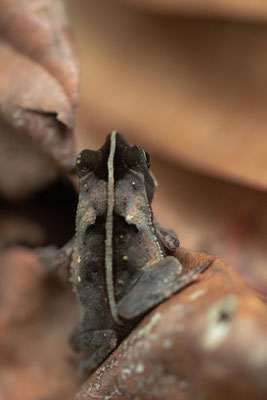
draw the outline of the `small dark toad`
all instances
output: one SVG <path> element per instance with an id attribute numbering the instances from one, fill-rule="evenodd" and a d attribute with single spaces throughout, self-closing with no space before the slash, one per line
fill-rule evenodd
<path id="1" fill-rule="evenodd" d="M 80 183 L 80 194 L 76 217 L 76 233 L 67 254 L 72 255 L 71 268 L 71 278 L 81 309 L 81 320 L 72 335 L 70 341 L 74 350 L 83 354 L 84 358 L 81 368 L 90 372 L 97 368 L 147 311 L 195 280 L 196 275 L 204 270 L 210 263 L 206 263 L 197 269 L 182 276 L 182 265 L 172 254 L 179 244 L 176 234 L 172 231 L 164 229 L 154 220 L 151 205 L 155 189 L 155 182 L 150 172 L 150 159 L 148 154 L 138 146 L 130 146 L 121 134 L 113 131 L 107 138 L 105 143 L 98 151 L 84 150 L 79 154 L 76 165 Z"/>

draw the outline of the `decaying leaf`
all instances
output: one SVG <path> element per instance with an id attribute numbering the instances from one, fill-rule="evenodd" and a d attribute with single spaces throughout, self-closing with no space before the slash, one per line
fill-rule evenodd
<path id="1" fill-rule="evenodd" d="M 230 267 L 216 258 L 212 264 L 197 281 L 150 312 L 130 335 L 82 387 L 77 398 L 82 400 L 112 398 L 116 400 L 128 398 L 138 398 L 147 400 L 177 398 L 191 400 L 200 395 L 207 399 L 252 399 L 265 399 L 267 391 L 265 375 L 267 370 L 266 305 L 245 284 L 237 273 Z M 69 361 L 71 353 L 67 343 L 69 334 L 78 318 L 77 304 L 69 286 L 65 287 L 53 278 L 47 280 L 37 259 L 31 251 L 16 247 L 1 254 L 2 277 L 0 325 L 1 352 L 0 385 L 2 398 L 10 400 L 26 399 L 35 400 L 40 396 L 56 400 L 73 399 L 82 381 Z M 205 254 L 200 254 L 181 248 L 176 254 L 186 271 L 194 269 L 212 256 Z M 16 386 L 21 381 L 19 392 Z M 10 292 L 11 284 L 14 290 Z"/>
<path id="2" fill-rule="evenodd" d="M 167 399 L 194 399 L 199 398 L 212 399 L 265 399 L 267 394 L 267 385 L 266 381 L 267 361 L 266 321 L 267 311 L 266 305 L 248 289 L 238 275 L 229 266 L 216 259 L 200 280 L 158 307 L 144 319 L 141 323 L 85 384 L 80 392 L 78 399 L 82 400 L 111 398 L 115 400 L 133 398 L 142 400 Z M 206 260 L 208 255 L 189 252 L 181 248 L 176 254 L 185 267 L 192 268 Z"/>
<path id="3" fill-rule="evenodd" d="M 49 0 L 39 0 L 35 1 L 29 0 L 1 0 L 0 5 L 2 11 L 0 15 L 0 30 L 2 38 L 15 50 L 16 49 L 30 60 L 35 61 L 45 70 L 53 76 L 62 85 L 62 91 L 66 93 L 71 105 L 77 105 L 78 97 L 78 88 L 79 76 L 78 61 L 74 56 L 75 50 L 75 46 L 64 6 L 66 5 L 60 0 L 53 1 Z"/>
<path id="4" fill-rule="evenodd" d="M 25 160 L 25 164 L 21 160 L 21 171 L 25 170 L 24 179 L 11 181 L 9 185 L 1 184 L 1 191 L 6 195 L 13 197 L 26 194 L 32 191 L 31 178 L 28 185 L 28 174 L 32 179 L 36 188 L 42 186 L 55 175 L 55 167 L 51 160 L 60 166 L 69 170 L 73 168 L 75 155 L 73 132 L 73 114 L 77 101 L 78 79 L 79 71 L 72 43 L 63 5 L 61 1 L 34 1 L 0 0 L 0 99 L 1 141 L 2 155 L 1 163 L 5 165 L 5 170 L 9 169 L 11 178 L 15 170 L 11 168 L 13 158 Z M 29 158 L 30 152 L 27 147 L 37 148 L 37 153 L 41 154 L 39 163 L 34 159 L 36 167 L 35 173 L 31 173 Z M 15 138 L 13 145 L 5 138 L 13 134 Z M 50 164 L 45 158 L 43 154 L 50 157 Z"/>

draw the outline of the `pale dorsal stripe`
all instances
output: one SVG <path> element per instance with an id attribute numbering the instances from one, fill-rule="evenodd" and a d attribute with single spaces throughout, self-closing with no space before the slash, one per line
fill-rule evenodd
<path id="1" fill-rule="evenodd" d="M 108 172 L 107 193 L 107 208 L 106 223 L 105 256 L 105 264 L 106 286 L 109 305 L 112 316 L 114 320 L 117 324 L 122 324 L 122 321 L 119 319 L 118 314 L 115 297 L 114 281 L 113 272 L 113 215 L 115 198 L 114 187 L 114 158 L 116 147 L 116 132 L 112 131 L 110 138 L 110 148 L 109 155 L 107 163 Z"/>

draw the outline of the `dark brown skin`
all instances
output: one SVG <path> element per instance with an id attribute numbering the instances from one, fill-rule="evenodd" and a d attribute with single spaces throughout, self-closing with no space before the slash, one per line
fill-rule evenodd
<path id="1" fill-rule="evenodd" d="M 182 266 L 178 260 L 170 255 L 179 244 L 175 233 L 163 228 L 154 221 L 151 205 L 155 189 L 154 179 L 149 171 L 149 156 L 139 146 L 129 146 L 122 135 L 113 132 L 108 136 L 105 145 L 97 151 L 83 150 L 77 158 L 77 170 L 80 180 L 80 195 L 76 218 L 76 236 L 67 248 L 68 254 L 72 253 L 71 278 L 81 309 L 81 320 L 72 335 L 70 341 L 74 350 L 82 353 L 84 357 L 79 367 L 91 373 L 97 368 L 147 311 L 187 285 L 195 280 L 195 276 L 210 264 L 206 263 L 195 271 L 182 276 Z M 66 258 L 58 255 L 57 260 L 66 262 Z"/>

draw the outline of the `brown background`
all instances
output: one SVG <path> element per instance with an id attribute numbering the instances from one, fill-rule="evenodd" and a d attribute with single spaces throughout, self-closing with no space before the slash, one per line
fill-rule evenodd
<path id="1" fill-rule="evenodd" d="M 267 7 L 262 1 L 160 0 L 67 0 L 68 20 L 60 0 L 0 0 L 0 368 L 0 400 L 53 400 L 72 399 L 83 381 L 69 361 L 72 356 L 67 340 L 78 318 L 78 308 L 66 274 L 48 277 L 37 258 L 35 247 L 51 244 L 61 246 L 73 235 L 77 195 L 68 181 L 78 184 L 73 172 L 76 153 L 85 147 L 96 149 L 103 144 L 107 133 L 118 129 L 131 143 L 140 145 L 151 154 L 153 172 L 159 182 L 153 209 L 162 225 L 176 230 L 182 246 L 200 252 L 208 252 L 231 265 L 232 269 L 217 259 L 202 280 L 154 310 L 106 364 L 115 366 L 114 370 L 99 370 L 80 392 L 80 398 L 89 400 L 89 388 L 99 398 L 110 396 L 123 371 L 139 362 L 140 338 L 151 326 L 154 316 L 164 311 L 164 319 L 158 320 L 146 339 L 153 349 L 141 359 L 152 379 L 150 388 L 157 396 L 160 383 L 170 389 L 164 397 L 200 400 L 203 393 L 210 399 L 217 397 L 266 399 L 267 344 L 266 339 L 266 306 L 263 300 L 267 292 L 266 252 L 267 224 L 267 160 L 266 156 L 267 98 Z M 134 383 L 139 379 L 138 368 L 126 383 L 125 394 L 135 390 L 140 399 L 147 399 L 146 385 L 139 389 Z M 183 251 L 177 253 L 186 268 L 198 265 L 205 256 Z M 203 349 L 203 337 L 213 338 L 218 329 L 226 335 L 216 348 Z M 75 115 L 79 90 L 79 58 L 81 63 L 80 102 Z M 177 333 L 173 327 L 184 322 L 187 330 Z M 77 46 L 73 40 L 71 25 L 75 34 Z M 235 270 L 245 279 L 246 287 Z M 184 387 L 192 377 L 191 387 Z M 102 378 L 101 394 L 97 389 Z M 132 365 L 133 353 L 137 363 Z M 115 365 L 122 356 L 123 363 Z"/>

